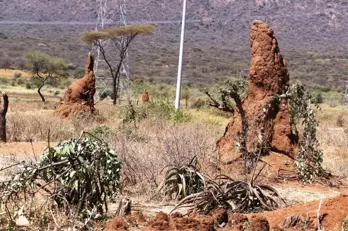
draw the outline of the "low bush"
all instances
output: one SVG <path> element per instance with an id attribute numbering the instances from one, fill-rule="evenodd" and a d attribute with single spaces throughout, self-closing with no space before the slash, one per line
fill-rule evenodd
<path id="1" fill-rule="evenodd" d="M 26 201 L 28 197 L 34 199 L 38 193 L 44 201 L 42 208 L 46 216 L 49 214 L 55 216 L 49 210 L 45 211 L 46 206 L 53 203 L 59 208 L 64 208 L 67 214 L 72 212 L 79 215 L 80 218 L 88 218 L 86 222 L 106 214 L 108 210 L 107 199 L 117 193 L 120 177 L 121 164 L 115 152 L 109 148 L 108 144 L 103 142 L 99 139 L 84 132 L 79 138 L 61 142 L 55 147 L 48 147 L 42 155 L 37 163 L 19 163 L 12 166 L 20 166 L 18 173 L 14 174 L 10 180 L 1 183 L 0 188 L 0 193 L 2 200 L 2 205 L 7 208 L 6 212 L 9 217 L 19 208 L 26 211 L 26 216 L 30 219 L 32 215 L 31 208 L 31 204 Z"/>

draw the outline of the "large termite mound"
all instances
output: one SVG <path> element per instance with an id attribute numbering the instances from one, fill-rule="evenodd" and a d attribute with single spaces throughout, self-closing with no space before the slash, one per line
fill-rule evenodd
<path id="1" fill-rule="evenodd" d="M 75 81 L 69 86 L 63 98 L 62 103 L 57 109 L 57 113 L 63 117 L 67 117 L 70 115 L 83 112 L 89 112 L 93 113 L 95 111 L 94 104 L 94 95 L 96 91 L 95 84 L 95 76 L 93 70 L 94 63 L 94 59 L 92 55 L 88 55 L 88 58 L 84 76 L 82 78 Z"/>
<path id="2" fill-rule="evenodd" d="M 218 141 L 217 145 L 223 162 L 229 162 L 240 157 L 241 151 L 239 144 L 242 136 L 244 135 L 245 139 L 246 148 L 248 152 L 257 152 L 260 148 L 260 144 L 266 145 L 279 152 L 287 154 L 294 157 L 298 149 L 298 136 L 294 134 L 291 128 L 289 106 L 285 99 L 278 105 L 269 110 L 265 110 L 265 106 L 269 105 L 271 97 L 276 94 L 282 94 L 286 92 L 289 86 L 289 76 L 287 68 L 279 49 L 277 40 L 272 29 L 266 24 L 260 21 L 254 21 L 250 33 L 251 51 L 250 76 L 248 86 L 248 95 L 242 105 L 244 112 L 235 113 L 233 120 L 226 128 L 224 136 Z M 245 131 L 242 128 L 242 116 L 244 113 L 246 122 Z"/>

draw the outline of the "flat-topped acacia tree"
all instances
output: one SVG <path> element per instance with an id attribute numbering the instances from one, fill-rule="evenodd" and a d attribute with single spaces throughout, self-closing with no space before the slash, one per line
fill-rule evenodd
<path id="1" fill-rule="evenodd" d="M 154 27 L 150 25 L 130 25 L 128 26 L 112 27 L 98 31 L 94 31 L 84 32 L 82 35 L 81 40 L 86 43 L 91 44 L 98 47 L 103 58 L 109 68 L 110 74 L 113 80 L 113 104 L 115 105 L 119 96 L 120 86 L 120 80 L 121 68 L 124 61 L 127 55 L 128 50 L 132 41 L 139 35 L 149 35 L 153 33 Z M 113 49 L 106 50 L 105 43 L 108 39 L 113 46 Z"/>

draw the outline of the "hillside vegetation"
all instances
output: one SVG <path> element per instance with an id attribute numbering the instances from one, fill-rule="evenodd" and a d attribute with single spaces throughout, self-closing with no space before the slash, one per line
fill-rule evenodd
<path id="1" fill-rule="evenodd" d="M 304 0 L 256 0 L 238 1 L 226 0 L 204 1 L 194 0 L 188 2 L 187 20 L 188 18 L 184 68 L 184 81 L 198 83 L 211 83 L 231 77 L 247 76 L 249 63 L 249 43 L 248 38 L 250 23 L 255 19 L 260 19 L 271 25 L 276 32 L 282 51 L 289 66 L 292 78 L 313 86 L 321 86 L 326 85 L 341 92 L 348 73 L 348 56 L 346 52 L 348 41 L 348 30 L 344 29 L 347 24 L 348 6 L 346 1 L 338 1 L 320 0 L 316 1 Z M 81 68 L 84 58 L 90 47 L 81 43 L 79 39 L 81 32 L 95 28 L 93 24 L 96 20 L 98 5 L 96 1 L 66 1 L 14 0 L 0 2 L 0 8 L 5 10 L 0 12 L 0 43 L 4 49 L 0 53 L 0 65 L 11 65 L 18 68 L 24 65 L 23 52 L 30 50 L 38 50 L 63 58 L 72 63 L 74 67 Z M 162 81 L 171 82 L 175 81 L 180 31 L 181 5 L 173 1 L 154 1 L 134 0 L 127 3 L 127 17 L 130 22 L 155 23 L 166 21 L 175 21 L 171 24 L 159 24 L 153 36 L 137 42 L 130 53 L 130 59 L 132 76 L 136 78 L 158 79 Z M 44 25 L 12 24 L 4 21 L 45 22 L 77 22 L 92 23 L 88 25 Z M 109 5 L 117 6 L 118 1 L 112 0 Z M 114 20 L 119 20 L 117 14 Z"/>

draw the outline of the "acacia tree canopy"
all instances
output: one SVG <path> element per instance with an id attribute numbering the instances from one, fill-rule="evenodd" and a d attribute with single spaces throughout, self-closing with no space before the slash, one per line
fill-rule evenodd
<path id="1" fill-rule="evenodd" d="M 132 36 L 140 34 L 144 35 L 148 35 L 152 34 L 153 31 L 155 27 L 154 27 L 150 25 L 130 25 L 128 26 L 112 27 L 98 31 L 94 31 L 84 32 L 82 35 L 81 40 L 84 42 L 92 44 L 93 43 L 99 40 L 103 40 L 108 39 L 125 36 Z"/>
<path id="2" fill-rule="evenodd" d="M 41 92 L 42 88 L 49 79 L 57 78 L 67 76 L 67 68 L 68 66 L 63 59 L 59 58 L 55 58 L 47 54 L 35 51 L 36 52 L 29 52 L 25 54 L 25 56 L 27 60 L 27 68 L 30 69 L 33 74 L 40 78 L 41 81 L 40 85 L 38 89 L 38 93 L 40 96 L 43 102 L 45 102 L 45 99 Z"/>
<path id="3" fill-rule="evenodd" d="M 150 25 L 131 25 L 127 26 L 113 27 L 98 31 L 94 31 L 84 32 L 81 37 L 81 40 L 98 48 L 100 52 L 102 57 L 106 63 L 113 81 L 112 85 L 113 89 L 113 104 L 115 105 L 119 97 L 121 73 L 123 63 L 127 56 L 127 52 L 130 45 L 134 38 L 138 35 L 149 35 L 153 33 L 154 27 Z M 115 49 L 106 49 L 105 44 L 105 40 L 110 40 L 112 44 Z M 127 75 L 126 88 L 129 92 L 129 79 Z"/>
<path id="4" fill-rule="evenodd" d="M 25 54 L 25 56 L 27 60 L 27 66 L 31 71 L 34 74 L 41 78 L 49 77 L 57 77 L 66 76 L 67 65 L 63 59 L 59 58 L 55 58 L 47 54 L 34 51 L 36 52 L 29 52 Z"/>

